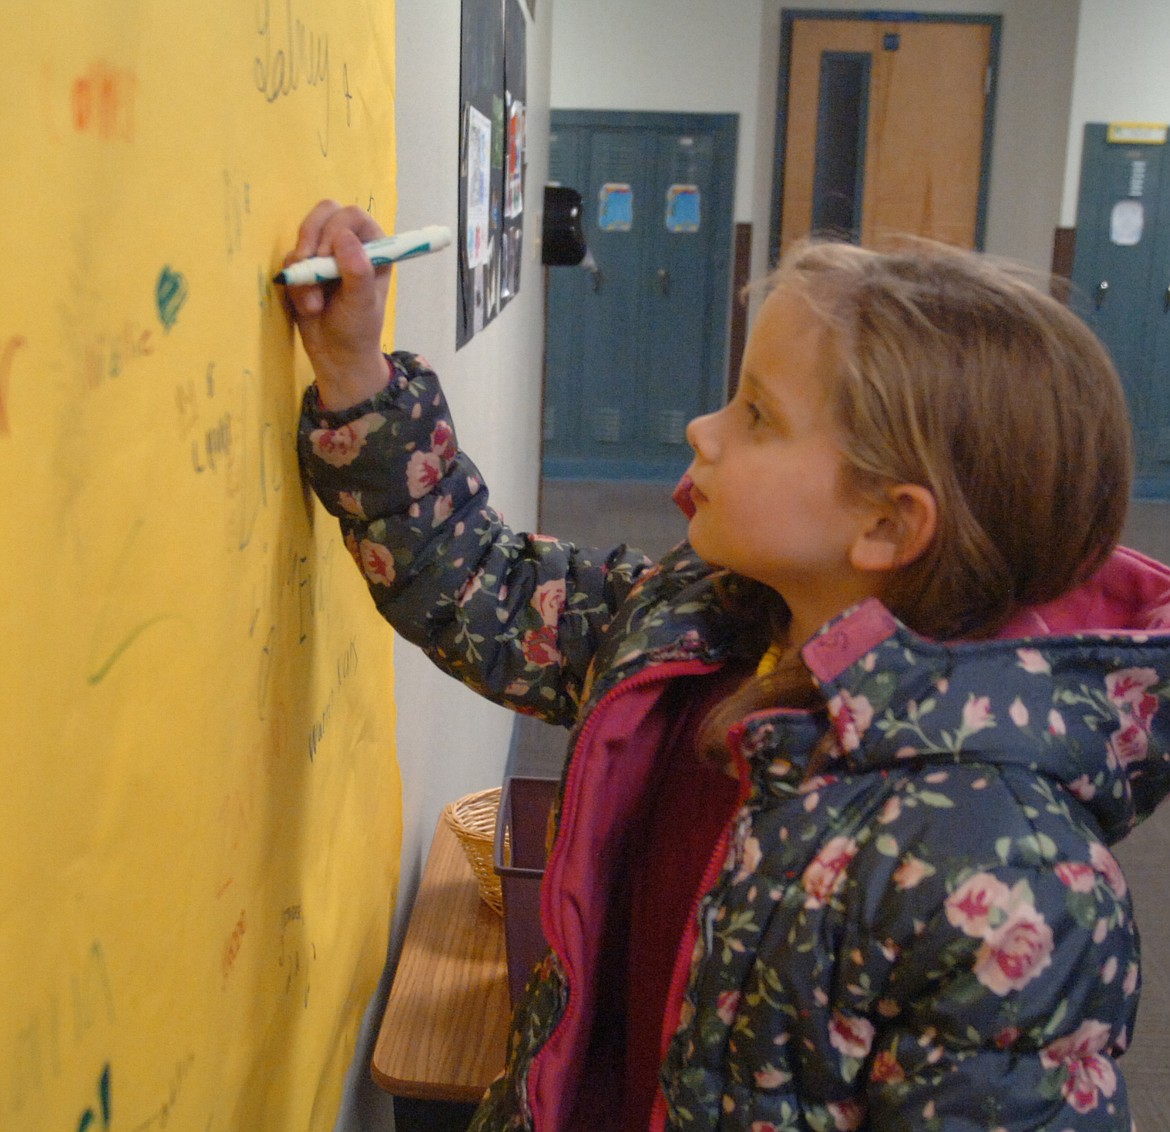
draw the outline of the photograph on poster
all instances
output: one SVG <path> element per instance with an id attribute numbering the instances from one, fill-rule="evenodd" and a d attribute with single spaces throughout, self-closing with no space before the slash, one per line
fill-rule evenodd
<path id="1" fill-rule="evenodd" d="M 490 236 L 491 120 L 482 114 L 473 106 L 469 104 L 466 108 L 467 189 L 465 221 L 466 239 L 465 244 L 467 264 L 474 269 L 487 262 Z"/>

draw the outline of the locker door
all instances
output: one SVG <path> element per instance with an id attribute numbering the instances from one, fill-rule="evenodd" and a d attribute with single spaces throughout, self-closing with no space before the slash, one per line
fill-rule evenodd
<path id="1" fill-rule="evenodd" d="M 1153 272 L 1149 285 L 1150 303 L 1149 321 L 1150 365 L 1147 382 L 1146 418 L 1141 429 L 1137 494 L 1151 497 L 1170 498 L 1170 236 L 1164 234 L 1155 241 Z M 1163 227 L 1170 224 L 1170 145 L 1162 145 L 1161 197 L 1158 216 Z"/>
<path id="2" fill-rule="evenodd" d="M 1139 437 L 1138 495 L 1170 499 L 1170 263 L 1164 255 L 1155 276 L 1155 292 L 1160 288 L 1160 295 L 1155 295 L 1155 311 L 1153 315 L 1152 358 L 1148 384 L 1147 417 Z"/>
<path id="3" fill-rule="evenodd" d="M 662 130 L 656 138 L 656 181 L 650 207 L 648 253 L 643 268 L 644 295 L 642 306 L 647 355 L 643 364 L 645 396 L 642 413 L 642 445 L 649 459 L 663 466 L 676 465 L 680 475 L 691 459 L 684 433 L 686 423 L 720 398 L 721 388 L 708 388 L 708 374 L 721 371 L 726 337 L 720 330 L 727 320 L 712 319 L 716 280 L 730 274 L 730 246 L 717 221 L 715 140 L 711 135 L 682 130 Z"/>
<path id="4" fill-rule="evenodd" d="M 652 131 L 640 129 L 599 129 L 592 132 L 589 147 L 589 170 L 584 193 L 587 245 L 595 258 L 583 312 L 585 321 L 581 380 L 586 396 L 578 402 L 586 454 L 606 462 L 621 461 L 638 451 L 643 439 L 644 386 L 643 379 L 644 337 L 641 306 L 646 244 L 655 218 L 653 205 L 655 137 Z"/>
<path id="5" fill-rule="evenodd" d="M 1165 409 L 1159 411 L 1155 385 L 1160 386 L 1160 398 L 1165 400 L 1165 378 L 1159 378 L 1155 362 L 1156 343 L 1162 339 L 1161 323 L 1168 268 L 1158 235 L 1160 227 L 1170 220 L 1170 211 L 1162 207 L 1166 145 L 1121 145 L 1108 141 L 1106 124 L 1086 124 L 1073 274 L 1074 292 L 1073 305 L 1107 346 L 1122 377 L 1133 423 L 1140 494 L 1147 494 L 1158 477 L 1158 464 L 1163 464 L 1161 477 L 1170 475 L 1170 468 L 1157 458 L 1159 419 L 1165 420 Z M 1167 345 L 1162 345 L 1161 373 L 1167 373 Z"/>

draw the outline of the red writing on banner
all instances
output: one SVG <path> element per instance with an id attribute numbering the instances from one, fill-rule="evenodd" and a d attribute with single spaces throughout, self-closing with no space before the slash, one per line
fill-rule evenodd
<path id="1" fill-rule="evenodd" d="M 86 74 L 77 78 L 73 84 L 71 104 L 73 125 L 78 132 L 92 134 L 103 140 L 133 141 L 134 132 L 134 103 L 137 81 L 132 71 L 113 67 L 103 62 L 94 62 Z"/>

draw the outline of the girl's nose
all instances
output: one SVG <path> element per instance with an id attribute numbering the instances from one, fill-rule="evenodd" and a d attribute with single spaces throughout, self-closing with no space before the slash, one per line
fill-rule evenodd
<path id="1" fill-rule="evenodd" d="M 695 453 L 702 458 L 709 460 L 713 459 L 717 453 L 717 435 L 716 420 L 719 414 L 716 412 L 697 417 L 691 420 L 686 427 L 685 436 L 688 443 Z"/>

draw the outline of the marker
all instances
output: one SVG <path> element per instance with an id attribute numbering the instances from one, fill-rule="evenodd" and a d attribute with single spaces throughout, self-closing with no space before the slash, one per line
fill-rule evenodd
<path id="1" fill-rule="evenodd" d="M 451 230 L 445 226 L 433 225 L 416 230 L 390 235 L 363 245 L 375 268 L 405 259 L 438 251 L 451 244 Z M 272 282 L 281 285 L 307 285 L 339 279 L 340 271 L 335 258 L 330 256 L 316 256 L 293 263 L 275 275 Z"/>

